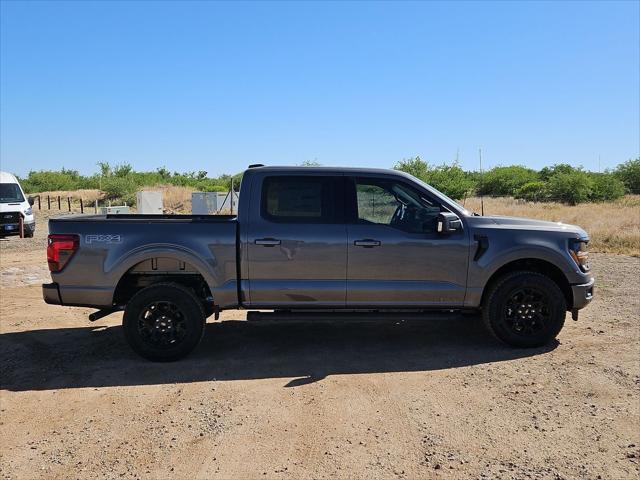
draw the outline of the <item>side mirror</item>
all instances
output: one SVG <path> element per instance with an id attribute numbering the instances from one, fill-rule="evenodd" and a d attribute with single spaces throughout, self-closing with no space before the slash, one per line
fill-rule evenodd
<path id="1" fill-rule="evenodd" d="M 30 206 L 33 206 L 35 201 L 34 197 L 30 196 L 28 198 L 28 202 Z"/>
<path id="2" fill-rule="evenodd" d="M 447 212 L 443 212 L 439 214 L 437 221 L 437 232 L 441 234 L 450 234 L 454 232 L 458 231 L 462 229 L 462 223 L 459 217 L 453 213 Z"/>

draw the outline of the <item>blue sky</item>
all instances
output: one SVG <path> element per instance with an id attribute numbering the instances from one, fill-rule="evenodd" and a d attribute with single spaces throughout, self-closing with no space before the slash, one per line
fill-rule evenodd
<path id="1" fill-rule="evenodd" d="M 518 163 L 537 168 L 562 161 L 597 171 L 599 155 L 603 169 L 638 155 L 640 150 L 640 2 L 597 2 L 313 3 L 115 2 L 1 2 L 0 89 L 0 157 L 2 169 L 23 175 L 32 169 L 75 168 L 86 174 L 97 170 L 96 162 L 131 163 L 136 169 L 207 170 L 210 175 L 239 172 L 251 163 L 296 164 L 312 159 L 326 165 L 391 167 L 396 161 L 416 155 L 437 164 L 459 158 L 464 168 L 477 168 L 477 147 L 482 147 L 485 166 Z"/>

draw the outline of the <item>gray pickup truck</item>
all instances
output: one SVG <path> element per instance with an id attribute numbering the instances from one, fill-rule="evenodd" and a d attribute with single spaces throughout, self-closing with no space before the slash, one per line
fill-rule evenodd
<path id="1" fill-rule="evenodd" d="M 166 361 L 184 357 L 200 343 L 207 317 L 226 309 L 267 309 L 301 316 L 311 312 L 424 313 L 447 310 L 480 311 L 488 330 L 505 343 L 519 347 L 542 346 L 555 338 L 563 326 L 567 310 L 576 314 L 592 300 L 594 280 L 590 272 L 587 251 L 588 235 L 578 226 L 527 219 L 477 215 L 421 181 L 403 172 L 373 169 L 264 167 L 252 166 L 244 173 L 237 216 L 156 215 L 109 215 L 69 216 L 50 219 L 47 256 L 53 282 L 42 286 L 44 299 L 49 304 L 98 308 L 89 318 L 93 320 L 122 309 L 125 338 L 136 352 L 149 360 Z"/>

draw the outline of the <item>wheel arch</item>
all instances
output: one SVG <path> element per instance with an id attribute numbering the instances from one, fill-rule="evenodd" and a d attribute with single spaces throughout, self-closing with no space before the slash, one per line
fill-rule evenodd
<path id="1" fill-rule="evenodd" d="M 137 292 L 146 287 L 160 283 L 175 283 L 190 288 L 204 302 L 211 303 L 213 298 L 210 284 L 201 267 L 183 256 L 173 255 L 169 252 L 160 252 L 152 256 L 148 256 L 131 261 L 119 276 L 113 295 L 113 305 L 125 305 Z"/>
<path id="2" fill-rule="evenodd" d="M 524 258 L 511 261 L 506 263 L 493 272 L 483 288 L 480 305 L 484 305 L 488 293 L 496 282 L 506 274 L 517 271 L 531 271 L 542 274 L 546 276 L 556 283 L 561 290 L 566 300 L 567 309 L 570 310 L 573 304 L 573 296 L 571 286 L 564 272 L 558 267 L 549 261 L 538 258 Z"/>

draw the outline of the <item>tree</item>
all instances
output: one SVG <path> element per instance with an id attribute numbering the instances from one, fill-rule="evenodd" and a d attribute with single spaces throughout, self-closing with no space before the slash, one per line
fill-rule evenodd
<path id="1" fill-rule="evenodd" d="M 126 177 L 133 171 L 133 167 L 130 164 L 126 163 L 122 163 L 124 164 L 120 164 L 113 168 L 113 174 L 117 177 L 122 177 L 120 178 Z"/>
<path id="2" fill-rule="evenodd" d="M 394 167 L 394 169 L 410 174 L 419 179 L 427 183 L 443 193 L 455 199 L 461 199 L 470 191 L 474 188 L 474 182 L 459 165 L 456 161 L 451 165 L 443 164 L 436 167 L 431 167 L 418 156 L 398 162 Z"/>
<path id="3" fill-rule="evenodd" d="M 611 173 L 592 173 L 591 178 L 593 183 L 591 195 L 590 199 L 594 201 L 608 201 L 615 200 L 621 197 L 625 194 L 625 186 L 623 182 Z"/>
<path id="4" fill-rule="evenodd" d="M 515 197 L 521 199 L 534 202 L 541 202 L 546 200 L 548 196 L 548 192 L 547 183 L 542 181 L 535 181 L 533 182 L 529 182 L 520 187 L 515 193 Z"/>
<path id="5" fill-rule="evenodd" d="M 556 173 L 549 179 L 548 184 L 549 193 L 552 200 L 555 200 L 573 205 L 589 200 L 592 193 L 593 186 L 593 182 L 587 173 L 581 170 L 574 170 L 573 172 L 567 173 Z"/>
<path id="6" fill-rule="evenodd" d="M 108 162 L 97 162 L 97 164 L 100 169 L 100 175 L 104 177 L 105 176 L 109 176 L 111 173 L 111 167 Z"/>
<path id="7" fill-rule="evenodd" d="M 528 183 L 534 182 L 539 180 L 539 176 L 536 171 L 525 167 L 524 166 L 498 166 L 486 172 L 481 178 L 479 189 L 479 193 L 484 195 L 505 196 L 511 196 L 515 195 L 519 188 Z"/>
<path id="8" fill-rule="evenodd" d="M 554 164 L 553 166 L 547 167 L 542 168 L 539 173 L 540 179 L 544 181 L 548 181 L 553 175 L 561 173 L 571 173 L 577 170 L 579 170 L 568 164 Z"/>
<path id="9" fill-rule="evenodd" d="M 322 166 L 321 163 L 317 162 L 317 160 L 313 159 L 315 160 L 305 160 L 298 166 L 309 167 L 317 167 Z"/>
<path id="10" fill-rule="evenodd" d="M 429 169 L 428 163 L 424 161 L 418 156 L 414 158 L 404 159 L 396 163 L 393 168 L 396 170 L 402 171 L 422 180 L 426 181 L 427 174 Z"/>
<path id="11" fill-rule="evenodd" d="M 614 173 L 624 184 L 627 190 L 631 193 L 636 194 L 640 194 L 640 157 L 635 159 L 631 159 L 624 163 L 619 165 L 615 170 Z"/>

